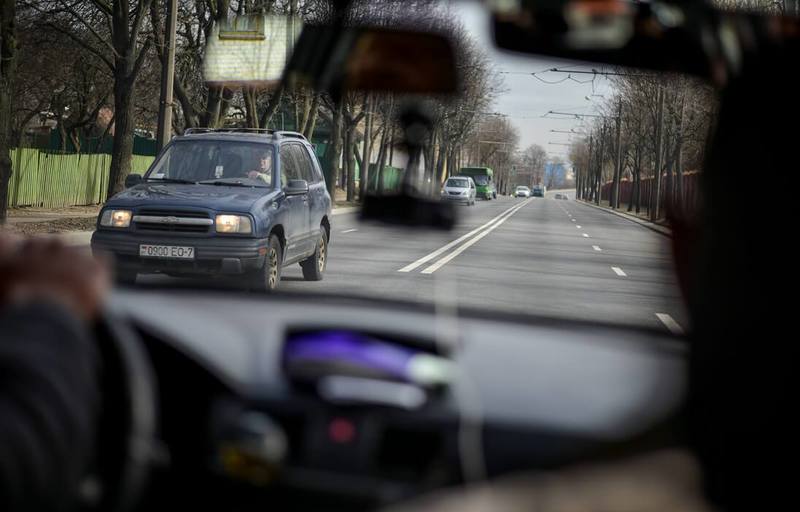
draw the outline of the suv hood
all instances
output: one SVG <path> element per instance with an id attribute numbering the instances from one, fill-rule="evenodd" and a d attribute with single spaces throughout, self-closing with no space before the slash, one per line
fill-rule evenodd
<path id="1" fill-rule="evenodd" d="M 206 208 L 222 211 L 234 211 L 249 212 L 254 203 L 260 199 L 267 198 L 271 199 L 281 193 L 269 188 L 252 188 L 210 185 L 176 184 L 144 183 L 123 191 L 116 195 L 108 202 L 109 206 L 125 206 L 129 207 L 150 206 L 173 206 Z"/>

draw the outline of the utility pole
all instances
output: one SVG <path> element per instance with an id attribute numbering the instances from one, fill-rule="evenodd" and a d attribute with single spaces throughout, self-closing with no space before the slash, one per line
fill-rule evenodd
<path id="1" fill-rule="evenodd" d="M 614 176 L 611 193 L 611 208 L 615 209 L 619 208 L 619 198 L 621 174 L 622 170 L 621 149 L 621 126 L 622 104 L 621 97 L 618 106 L 616 120 L 616 162 Z"/>
<path id="2" fill-rule="evenodd" d="M 592 175 L 593 163 L 592 165 L 594 140 L 593 135 L 590 135 L 589 146 L 588 160 L 588 164 L 583 182 L 583 192 L 582 197 L 586 200 L 591 200 L 592 198 L 589 187 L 590 181 L 592 179 Z"/>
<path id="3" fill-rule="evenodd" d="M 604 146 L 605 140 L 606 126 L 604 121 L 601 131 L 601 136 L 595 180 L 595 204 L 599 206 L 601 198 L 602 170 L 603 168 L 603 159 L 605 147 Z"/>
<path id="4" fill-rule="evenodd" d="M 177 14 L 177 0 L 167 0 L 167 16 L 164 41 L 166 46 L 166 61 L 162 67 L 161 88 L 158 120 L 157 139 L 157 151 L 159 151 L 170 141 L 172 133 L 172 110 L 175 67 L 175 49 Z"/>

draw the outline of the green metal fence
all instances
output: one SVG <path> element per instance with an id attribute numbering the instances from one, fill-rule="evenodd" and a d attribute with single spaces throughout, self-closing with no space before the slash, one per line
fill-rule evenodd
<path id="1" fill-rule="evenodd" d="M 9 184 L 8 207 L 30 206 L 46 208 L 56 208 L 70 206 L 99 204 L 105 201 L 111 160 L 111 156 L 107 154 L 60 154 L 42 151 L 35 149 L 20 148 L 11 151 L 13 173 Z M 153 156 L 132 155 L 132 172 L 142 174 L 154 160 Z"/>

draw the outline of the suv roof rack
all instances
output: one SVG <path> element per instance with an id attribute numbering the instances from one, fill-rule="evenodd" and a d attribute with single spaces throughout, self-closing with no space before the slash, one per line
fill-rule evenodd
<path id="1" fill-rule="evenodd" d="M 293 138 L 298 138 L 303 140 L 307 140 L 305 136 L 301 133 L 293 131 L 277 131 L 276 130 L 275 135 L 282 137 Z"/>
<path id="2" fill-rule="evenodd" d="M 216 128 L 202 127 L 194 127 L 185 129 L 184 135 L 198 134 L 203 133 L 246 133 L 272 135 L 276 137 L 295 138 L 305 140 L 307 140 L 305 136 L 299 132 L 289 131 L 277 131 L 272 129 L 260 128 L 251 128 L 229 127 Z"/>

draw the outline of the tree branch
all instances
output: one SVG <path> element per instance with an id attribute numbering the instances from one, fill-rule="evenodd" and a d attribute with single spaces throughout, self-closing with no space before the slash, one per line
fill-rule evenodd
<path id="1" fill-rule="evenodd" d="M 63 29 L 54 23 L 47 23 L 47 26 L 67 36 L 85 49 L 92 53 L 103 61 L 112 73 L 115 71 L 115 65 L 110 59 L 97 49 L 91 46 L 85 41 L 68 31 Z"/>
<path id="2" fill-rule="evenodd" d="M 77 20 L 86 27 L 89 31 L 100 43 L 105 45 L 112 53 L 115 57 L 119 57 L 119 55 L 111 44 L 96 31 L 86 19 L 82 16 L 71 6 L 67 4 L 64 0 L 60 0 L 61 3 L 70 14 Z"/>
<path id="3" fill-rule="evenodd" d="M 154 0 L 138 0 L 138 5 L 135 16 L 130 38 L 130 42 L 131 46 L 135 47 L 143 21 L 145 17 L 145 13 L 149 10 L 150 3 Z"/>
<path id="4" fill-rule="evenodd" d="M 112 8 L 110 4 L 105 0 L 92 0 L 92 3 L 102 12 L 108 16 L 112 16 Z"/>
<path id="5" fill-rule="evenodd" d="M 148 37 L 145 42 L 138 55 L 134 64 L 134 67 L 132 71 L 132 78 L 134 78 L 138 75 L 141 68 L 149 50 L 152 45 L 153 41 L 151 37 Z"/>

